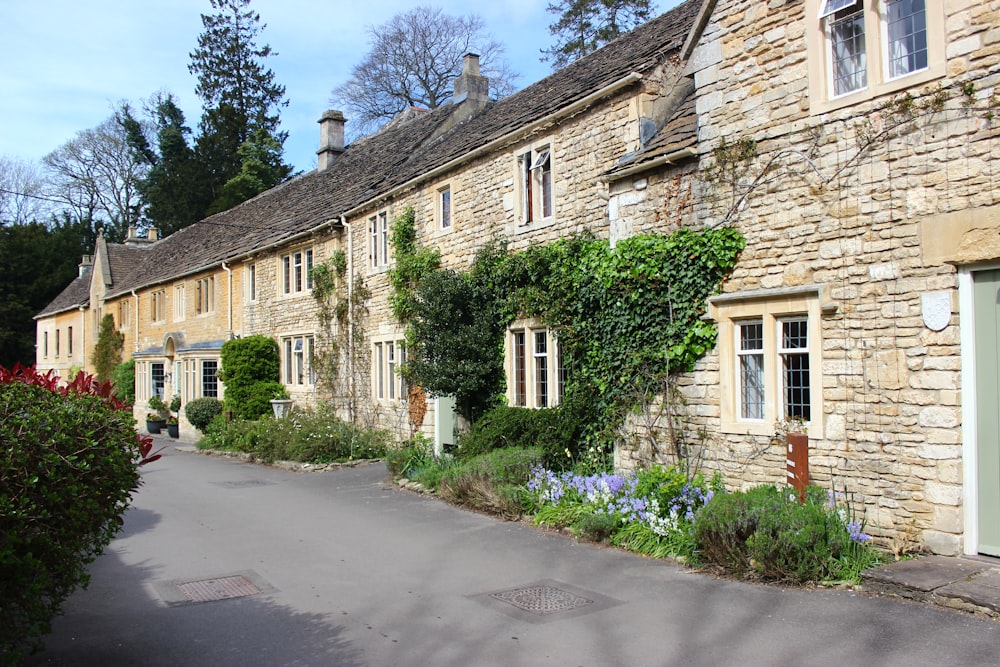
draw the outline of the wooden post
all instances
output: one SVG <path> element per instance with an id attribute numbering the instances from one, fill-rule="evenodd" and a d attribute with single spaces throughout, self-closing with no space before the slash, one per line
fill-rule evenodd
<path id="1" fill-rule="evenodd" d="M 786 465 L 786 474 L 789 485 L 798 490 L 801 502 L 805 503 L 806 489 L 809 483 L 808 458 L 808 436 L 804 433 L 786 433 L 787 448 Z"/>

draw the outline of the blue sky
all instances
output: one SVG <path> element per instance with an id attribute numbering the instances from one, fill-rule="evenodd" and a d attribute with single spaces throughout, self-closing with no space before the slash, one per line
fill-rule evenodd
<path id="1" fill-rule="evenodd" d="M 195 78 L 186 71 L 190 54 L 202 29 L 200 14 L 212 12 L 209 0 L 0 0 L 0 141 L 0 155 L 36 162 L 84 129 L 94 127 L 110 116 L 114 101 L 125 99 L 137 104 L 159 90 L 171 91 L 179 100 L 190 127 L 195 128 L 200 116 L 200 102 L 194 94 Z M 506 46 L 507 60 L 520 75 L 519 88 L 534 82 L 551 72 L 548 64 L 539 61 L 539 50 L 553 44 L 547 27 L 555 18 L 545 8 L 549 0 L 495 0 L 477 5 L 451 0 L 427 3 L 402 0 L 347 2 L 343 0 L 254 0 L 251 5 L 267 26 L 260 39 L 279 54 L 268 61 L 291 104 L 282 111 L 282 128 L 289 133 L 284 156 L 298 170 L 314 169 L 319 134 L 317 119 L 330 105 L 331 90 L 349 77 L 351 68 L 367 53 L 367 29 L 420 4 L 431 4 L 452 15 L 467 14 L 473 6 L 495 38 Z M 657 13 L 677 5 L 679 0 L 654 1 Z"/>

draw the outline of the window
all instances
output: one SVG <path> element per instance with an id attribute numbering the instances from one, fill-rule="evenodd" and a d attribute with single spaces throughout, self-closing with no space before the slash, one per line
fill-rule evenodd
<path id="1" fill-rule="evenodd" d="M 313 281 L 311 273 L 313 266 L 313 249 L 305 249 L 282 256 L 282 293 L 286 295 L 301 293 L 306 290 L 311 290 L 313 286 Z"/>
<path id="2" fill-rule="evenodd" d="M 175 286 L 174 305 L 174 321 L 181 321 L 185 319 L 186 311 L 186 286 L 183 284 Z"/>
<path id="3" fill-rule="evenodd" d="M 810 106 L 814 114 L 858 101 L 857 95 L 870 97 L 925 83 L 945 75 L 943 0 L 807 0 L 807 16 L 817 17 L 809 42 L 810 68 Z"/>
<path id="4" fill-rule="evenodd" d="M 49 331 L 44 331 L 43 334 L 43 358 L 47 358 L 49 355 Z"/>
<path id="5" fill-rule="evenodd" d="M 566 373 L 562 352 L 554 333 L 544 328 L 518 328 L 510 331 L 508 338 L 508 388 L 508 399 L 513 406 L 542 408 L 555 406 L 562 400 L 566 378 Z"/>
<path id="6" fill-rule="evenodd" d="M 438 216 L 440 223 L 440 230 L 451 229 L 452 220 L 451 215 L 451 192 L 450 187 L 445 187 L 438 191 Z"/>
<path id="7" fill-rule="evenodd" d="M 214 311 L 214 277 L 210 276 L 196 281 L 196 314 L 202 314 L 210 313 Z"/>
<path id="8" fill-rule="evenodd" d="M 295 336 L 283 338 L 283 380 L 286 385 L 298 386 L 315 385 L 315 375 L 313 367 L 314 345 L 314 338 L 310 336 Z"/>
<path id="9" fill-rule="evenodd" d="M 250 302 L 256 301 L 257 297 L 256 290 L 256 267 L 255 263 L 250 263 L 245 266 L 245 281 L 246 299 Z"/>
<path id="10" fill-rule="evenodd" d="M 217 376 L 218 364 L 217 360 L 203 360 L 201 363 L 201 393 L 202 397 L 218 398 L 218 380 Z"/>
<path id="11" fill-rule="evenodd" d="M 165 290 L 156 290 L 151 293 L 150 303 L 151 301 L 151 321 L 156 322 L 160 322 L 165 321 L 166 317 L 165 304 Z"/>
<path id="12" fill-rule="evenodd" d="M 370 267 L 374 269 L 384 267 L 388 265 L 389 244 L 389 236 L 387 212 L 381 212 L 377 215 L 369 218 L 369 243 Z"/>
<path id="13" fill-rule="evenodd" d="M 543 147 L 526 151 L 518 156 L 518 164 L 520 196 L 520 207 L 521 223 L 525 225 L 548 218 L 553 216 L 551 153 L 549 147 Z"/>
<path id="14" fill-rule="evenodd" d="M 164 363 L 151 363 L 150 366 L 151 392 L 150 396 L 156 396 L 160 398 L 164 398 L 165 373 L 164 371 Z"/>
<path id="15" fill-rule="evenodd" d="M 804 421 L 811 437 L 822 437 L 822 379 L 817 370 L 821 368 L 820 309 L 819 287 L 782 289 L 780 295 L 762 291 L 713 297 L 710 302 L 719 325 L 719 344 L 722 432 L 767 435 L 774 433 L 776 423 L 791 420 Z"/>
<path id="16" fill-rule="evenodd" d="M 67 330 L 67 353 L 71 358 L 73 354 L 73 327 L 69 326 Z"/>
<path id="17" fill-rule="evenodd" d="M 119 330 L 126 330 L 130 327 L 131 323 L 130 302 L 127 300 L 118 301 L 118 326 Z"/>
<path id="18" fill-rule="evenodd" d="M 406 398 L 408 390 L 405 382 L 400 373 L 400 369 L 405 360 L 405 345 L 403 340 L 388 340 L 374 343 L 372 358 L 373 368 L 373 386 L 375 395 L 378 400 L 386 400 L 393 401 Z"/>
<path id="19" fill-rule="evenodd" d="M 57 328 L 55 331 L 55 357 L 59 358 L 60 354 L 60 342 L 61 334 L 60 329 Z"/>

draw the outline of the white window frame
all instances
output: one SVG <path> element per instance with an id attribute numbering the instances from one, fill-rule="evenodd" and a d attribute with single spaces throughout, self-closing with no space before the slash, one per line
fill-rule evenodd
<path id="1" fill-rule="evenodd" d="M 408 387 L 400 372 L 401 366 L 406 362 L 406 351 L 405 340 L 400 336 L 375 340 L 372 345 L 372 393 L 375 399 L 381 402 L 396 403 L 408 400 Z"/>
<path id="2" fill-rule="evenodd" d="M 388 211 L 384 210 L 378 212 L 374 215 L 368 217 L 367 230 L 367 244 L 369 252 L 369 269 L 375 271 L 385 270 L 389 264 L 389 224 Z"/>
<path id="3" fill-rule="evenodd" d="M 566 373 L 562 351 L 556 332 L 536 322 L 516 322 L 508 330 L 505 342 L 505 362 L 507 382 L 507 399 L 510 406 L 535 408 L 554 407 L 560 404 L 564 397 Z"/>
<path id="4" fill-rule="evenodd" d="M 314 335 L 309 334 L 298 334 L 281 337 L 282 382 L 287 387 L 311 387 L 315 385 L 314 355 L 315 351 Z"/>
<path id="5" fill-rule="evenodd" d="M 280 261 L 280 292 L 282 296 L 295 296 L 312 290 L 313 284 L 312 269 L 314 265 L 314 252 L 312 247 L 296 249 L 281 256 Z"/>
<path id="6" fill-rule="evenodd" d="M 445 232 L 450 231 L 453 227 L 453 193 L 450 183 L 438 189 L 436 193 L 436 218 L 438 221 L 438 231 Z"/>
<path id="7" fill-rule="evenodd" d="M 252 303 L 257 301 L 256 264 L 255 262 L 249 262 L 244 265 L 244 274 L 245 296 L 247 302 Z"/>
<path id="8" fill-rule="evenodd" d="M 822 289 L 814 286 L 781 290 L 758 290 L 719 296 L 710 299 L 710 312 L 718 323 L 719 378 L 721 393 L 721 432 L 734 434 L 773 435 L 776 425 L 788 419 L 783 359 L 790 354 L 807 354 L 808 373 L 809 419 L 803 421 L 810 438 L 823 438 L 822 311 Z M 742 349 L 740 338 L 741 324 L 761 324 L 763 383 L 764 390 L 763 409 L 759 416 L 746 414 L 743 410 L 744 390 L 741 370 L 744 358 L 758 351 Z M 782 326 L 790 322 L 804 322 L 807 342 L 804 353 L 799 348 L 787 349 L 782 348 Z"/>
<path id="9" fill-rule="evenodd" d="M 806 0 L 807 46 L 809 58 L 809 101 L 811 114 L 819 114 L 880 96 L 920 87 L 946 75 L 946 34 L 944 22 L 944 0 L 925 0 L 924 8 L 927 66 L 895 76 L 890 75 L 890 50 L 887 22 L 888 5 L 898 0 L 862 0 L 866 62 L 865 72 L 866 84 L 862 87 L 836 95 L 834 89 L 830 26 L 838 11 L 848 11 L 852 4 L 844 0 Z"/>
<path id="10" fill-rule="evenodd" d="M 183 321 L 186 316 L 186 284 L 180 284 L 175 286 L 174 293 L 174 321 Z"/>

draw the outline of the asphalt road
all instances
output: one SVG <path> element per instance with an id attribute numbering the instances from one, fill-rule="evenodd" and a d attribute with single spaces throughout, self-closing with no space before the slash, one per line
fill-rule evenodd
<path id="1" fill-rule="evenodd" d="M 502 522 L 399 489 L 388 483 L 382 464 L 325 473 L 297 473 L 174 451 L 142 470 L 144 481 L 120 535 L 92 566 L 92 585 L 68 600 L 43 653 L 29 658 L 27 665 L 121 666 L 328 665 L 474 666 L 817 665 L 1000 665 L 1000 625 L 949 611 L 845 591 L 788 589 L 719 579 L 612 549 L 581 543 L 525 525 Z M 254 594 L 213 601 L 190 602 L 183 592 L 194 598 Z"/>

